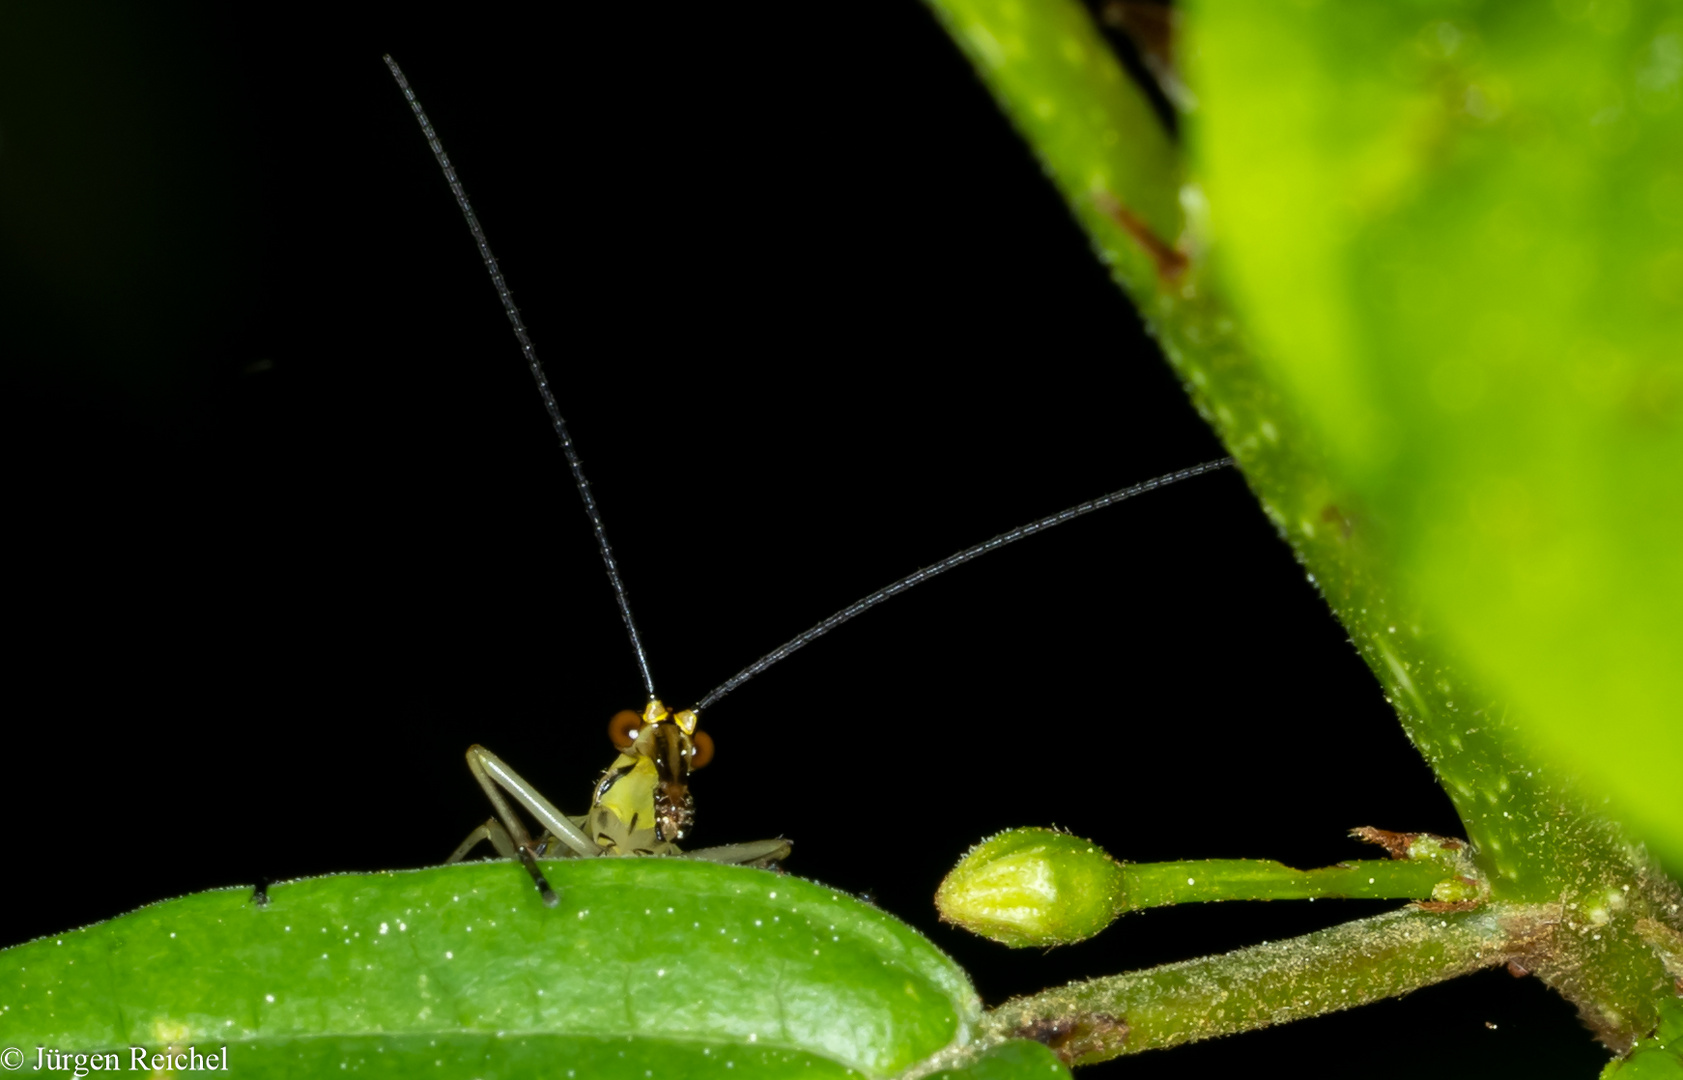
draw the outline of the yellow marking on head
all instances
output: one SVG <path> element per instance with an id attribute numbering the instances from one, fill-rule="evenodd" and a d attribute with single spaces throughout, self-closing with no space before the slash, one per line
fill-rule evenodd
<path id="1" fill-rule="evenodd" d="M 685 735 L 694 735 L 698 724 L 698 713 L 692 709 L 685 709 L 673 715 L 672 720 Z"/>
<path id="2" fill-rule="evenodd" d="M 663 722 L 668 719 L 668 711 L 662 702 L 658 699 L 651 698 L 644 711 L 643 716 L 645 723 L 652 724 Z"/>

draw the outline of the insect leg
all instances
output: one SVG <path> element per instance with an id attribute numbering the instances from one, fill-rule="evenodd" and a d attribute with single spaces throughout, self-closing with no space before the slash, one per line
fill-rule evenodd
<path id="1" fill-rule="evenodd" d="M 452 857 L 453 862 L 479 841 L 481 832 L 501 852 L 518 858 L 532 877 L 546 905 L 554 907 L 559 899 L 538 867 L 534 853 L 535 846 L 522 821 L 503 796 L 504 789 L 540 821 L 552 835 L 581 855 L 600 855 L 600 848 L 590 843 L 588 837 L 528 783 L 488 750 L 476 745 L 468 749 L 467 758 L 470 769 L 496 810 L 497 816 L 468 838 Z M 512 850 L 502 852 L 504 843 Z"/>
<path id="2" fill-rule="evenodd" d="M 480 842 L 488 840 L 501 857 L 519 860 L 532 877 L 546 906 L 554 907 L 558 902 L 558 897 L 537 865 L 535 858 L 528 847 L 517 846 L 502 822 L 493 817 L 472 832 L 446 861 L 446 865 L 458 862 Z"/>
<path id="3" fill-rule="evenodd" d="M 445 861 L 446 866 L 460 861 L 480 843 L 488 841 L 500 857 L 511 859 L 517 858 L 516 847 L 507 830 L 497 818 L 493 817 L 472 832 Z"/>
<path id="4" fill-rule="evenodd" d="M 535 846 L 521 821 L 503 795 L 504 790 L 534 816 L 552 835 L 582 856 L 597 856 L 602 851 L 586 834 L 534 788 L 490 751 L 475 744 L 466 753 L 470 769 L 491 802 L 517 849 L 532 850 Z"/>
<path id="5" fill-rule="evenodd" d="M 722 863 L 765 867 L 780 861 L 789 855 L 792 845 L 790 841 L 781 838 L 698 849 L 686 852 L 677 857 Z"/>

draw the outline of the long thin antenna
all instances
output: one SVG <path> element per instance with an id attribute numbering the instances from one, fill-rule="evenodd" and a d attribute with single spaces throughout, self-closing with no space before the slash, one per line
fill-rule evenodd
<path id="1" fill-rule="evenodd" d="M 469 228 L 529 367 L 569 465 L 593 529 L 649 698 L 656 696 L 645 650 L 631 611 L 627 593 L 606 534 L 604 523 L 566 425 L 550 390 L 547 378 L 512 297 L 464 190 L 426 114 L 400 68 L 389 54 L 383 59 L 411 107 Z"/>
<path id="2" fill-rule="evenodd" d="M 998 535 L 915 572 L 865 597 L 832 615 L 761 658 L 708 693 L 694 708 L 699 713 L 751 678 L 823 635 L 892 597 L 947 571 L 1006 545 L 1138 495 L 1233 465 L 1233 459 L 1229 457 L 1204 463 L 1151 479 L 1077 505 Z"/>

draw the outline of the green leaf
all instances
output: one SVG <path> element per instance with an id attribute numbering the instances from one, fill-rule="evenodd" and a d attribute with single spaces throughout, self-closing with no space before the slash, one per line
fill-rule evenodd
<path id="1" fill-rule="evenodd" d="M 980 1006 L 964 973 L 914 930 L 868 904 L 816 884 L 763 871 L 683 860 L 599 859 L 545 864 L 562 902 L 546 909 L 523 870 L 511 863 L 468 864 L 411 872 L 310 879 L 273 887 L 263 908 L 244 890 L 207 892 L 165 902 L 95 926 L 0 952 L 0 1045 L 94 1051 L 196 1046 L 202 1054 L 228 1045 L 232 1069 L 246 1076 L 311 1076 L 350 1062 L 388 1075 L 477 1076 L 489 1069 L 515 1075 L 545 1061 L 544 1075 L 614 1076 L 673 1075 L 786 1076 L 886 1076 L 970 1039 Z"/>
<path id="2" fill-rule="evenodd" d="M 1661 1005 L 1659 1026 L 1653 1037 L 1641 1041 L 1627 1058 L 1609 1063 L 1601 1075 L 1604 1080 L 1683 1080 L 1683 1000 L 1671 997 Z"/>
<path id="3" fill-rule="evenodd" d="M 1432 670 L 1412 671 L 1422 748 L 1430 758 L 1454 753 L 1465 730 L 1488 729 L 1510 714 L 1564 766 L 1587 773 L 1647 839 L 1683 860 L 1682 775 L 1683 611 L 1683 351 L 1683 12 L 1674 4 L 1480 5 L 1449 0 L 1388 4 L 1269 4 L 1208 0 L 1193 7 L 1193 81 L 1201 102 L 1193 129 L 1219 255 L 1239 308 L 1262 345 L 1259 362 L 1326 448 L 1346 524 L 1392 568 L 1405 610 L 1392 612 L 1398 638 L 1424 635 L 1488 696 L 1434 695 Z M 1472 775 L 1447 778 L 1471 791 Z"/>
<path id="4" fill-rule="evenodd" d="M 992 1047 L 976 1060 L 966 1066 L 938 1071 L 930 1075 L 926 1080 L 1032 1080 L 1051 1077 L 1069 1077 L 1070 1073 L 1051 1050 L 1041 1043 L 1027 1040 L 1012 1040 Z"/>
<path id="5" fill-rule="evenodd" d="M 258 1040 L 230 1045 L 229 1071 L 244 1076 L 286 1078 L 352 1073 L 358 1077 L 612 1077 L 679 1076 L 699 1079 L 752 1077 L 855 1078 L 865 1075 L 825 1057 L 793 1049 L 650 1037 L 472 1033 L 431 1035 L 336 1035 Z M 117 1058 L 126 1067 L 132 1063 L 126 1049 Z"/>

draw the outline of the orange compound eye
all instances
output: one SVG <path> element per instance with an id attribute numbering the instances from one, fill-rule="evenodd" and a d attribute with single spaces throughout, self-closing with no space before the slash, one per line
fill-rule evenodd
<path id="1" fill-rule="evenodd" d="M 622 750 L 630 747 L 635 740 L 635 735 L 643 723 L 643 718 L 639 713 L 629 710 L 622 710 L 613 716 L 608 726 L 608 732 L 613 745 Z"/>
<path id="2" fill-rule="evenodd" d="M 697 730 L 692 737 L 694 747 L 689 767 L 692 770 L 700 769 L 709 763 L 714 755 L 714 747 L 713 740 L 705 732 Z"/>

